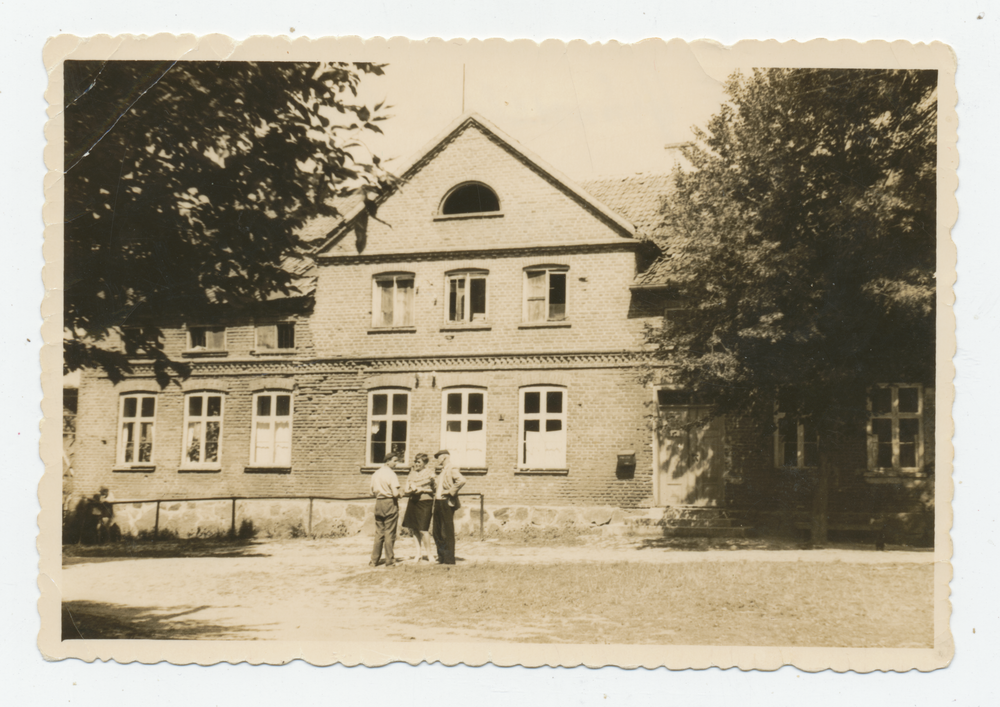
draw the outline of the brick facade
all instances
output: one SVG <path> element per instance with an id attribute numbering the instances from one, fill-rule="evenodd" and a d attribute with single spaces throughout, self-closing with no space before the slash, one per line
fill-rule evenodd
<path id="1" fill-rule="evenodd" d="M 84 375 L 79 389 L 75 466 L 77 494 L 87 495 L 106 485 L 119 500 L 227 496 L 367 496 L 368 489 L 369 392 L 385 388 L 407 391 L 409 404 L 408 456 L 442 447 L 442 395 L 456 386 L 485 392 L 486 469 L 470 470 L 466 491 L 483 493 L 493 505 L 649 507 L 654 504 L 653 434 L 649 420 L 654 392 L 639 381 L 643 328 L 659 322 L 663 303 L 658 294 L 630 288 L 649 249 L 617 217 L 472 117 L 416 161 L 398 188 L 378 206 L 377 220 L 359 212 L 317 252 L 316 285 L 310 306 L 292 313 L 240 316 L 220 314 L 214 321 L 163 321 L 165 353 L 192 362 L 193 375 L 161 390 L 138 362 L 135 376 L 117 385 L 95 374 Z M 756 508 L 780 487 L 792 493 L 789 505 L 800 504 L 809 483 L 780 482 L 773 463 L 773 439 L 765 423 L 727 422 L 727 477 L 737 481 L 728 501 Z M 540 471 L 519 469 L 519 390 L 530 385 L 560 386 L 565 392 L 566 469 Z M 292 395 L 291 467 L 265 470 L 250 469 L 254 393 L 274 389 Z M 219 467 L 189 472 L 182 464 L 185 395 L 210 390 L 224 397 Z M 157 395 L 153 460 L 146 468 L 127 470 L 117 460 L 120 396 L 137 390 Z M 558 265 L 566 274 L 566 320 L 538 323 L 524 321 L 525 268 Z M 375 327 L 373 278 L 384 273 L 409 273 L 413 279 L 412 325 L 397 329 Z M 469 268 L 486 274 L 487 317 L 464 326 L 447 322 L 447 273 Z M 440 201 L 457 185 L 472 181 L 488 185 L 499 197 L 501 211 L 458 217 L 439 217 Z M 257 350 L 254 325 L 295 320 L 295 350 L 278 352 Z M 188 352 L 188 326 L 225 325 L 225 352 Z M 864 470 L 866 459 L 863 430 L 845 468 Z M 618 467 L 619 453 L 634 452 L 635 469 Z"/>

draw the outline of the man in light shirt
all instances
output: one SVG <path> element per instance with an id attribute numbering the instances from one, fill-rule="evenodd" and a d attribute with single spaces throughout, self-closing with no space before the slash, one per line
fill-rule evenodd
<path id="1" fill-rule="evenodd" d="M 399 454 L 391 451 L 386 457 L 384 463 L 373 475 L 371 481 L 371 494 L 376 497 L 375 514 L 375 539 L 369 567 L 379 566 L 384 546 L 385 556 L 385 566 L 392 567 L 397 563 L 394 557 L 394 545 L 397 533 L 398 509 L 398 501 L 400 493 L 400 486 L 394 470 L 399 461 Z"/>

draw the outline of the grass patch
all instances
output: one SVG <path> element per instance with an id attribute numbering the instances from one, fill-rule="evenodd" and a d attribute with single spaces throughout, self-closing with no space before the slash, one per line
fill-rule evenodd
<path id="1" fill-rule="evenodd" d="M 538 565 L 496 564 L 444 567 L 405 566 L 393 570 L 364 573 L 342 581 L 366 592 L 384 591 L 393 597 L 407 597 L 394 617 L 415 625 L 439 626 L 443 624 L 500 640 L 577 643 L 875 647 L 929 647 L 933 645 L 933 569 L 931 565 L 758 562 L 749 562 L 652 564 L 638 563 Z"/>

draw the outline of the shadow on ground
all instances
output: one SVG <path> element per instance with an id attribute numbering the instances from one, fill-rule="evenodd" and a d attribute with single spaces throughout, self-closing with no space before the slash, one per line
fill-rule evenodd
<path id="1" fill-rule="evenodd" d="M 127 541 L 97 545 L 63 545 L 63 566 L 85 563 L 148 558 L 235 557 L 262 557 L 269 556 L 257 542 L 240 540 L 228 541 L 191 539 L 175 541 Z"/>
<path id="2" fill-rule="evenodd" d="M 62 640 L 129 639 L 223 639 L 246 633 L 241 627 L 222 626 L 193 618 L 194 614 L 213 607 L 208 606 L 159 608 L 126 606 L 88 601 L 70 601 L 62 603 Z"/>

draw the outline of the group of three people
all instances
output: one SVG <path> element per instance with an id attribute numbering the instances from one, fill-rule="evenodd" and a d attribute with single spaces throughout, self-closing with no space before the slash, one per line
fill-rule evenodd
<path id="1" fill-rule="evenodd" d="M 415 454 L 411 470 L 402 489 L 394 470 L 401 460 L 401 455 L 391 451 L 371 479 L 371 494 L 376 497 L 375 514 L 375 541 L 369 566 L 379 566 L 384 550 L 386 567 L 397 564 L 394 553 L 398 519 L 400 495 L 409 498 L 401 526 L 412 532 L 416 542 L 418 562 L 430 562 L 429 531 L 433 522 L 433 534 L 439 564 L 455 565 L 455 546 L 454 515 L 459 506 L 458 493 L 466 481 L 458 468 L 452 465 L 450 452 L 443 449 L 434 454 L 435 464 L 431 467 L 427 453 Z"/>

